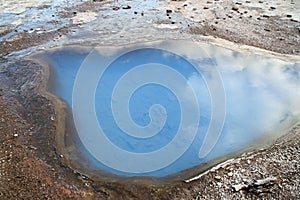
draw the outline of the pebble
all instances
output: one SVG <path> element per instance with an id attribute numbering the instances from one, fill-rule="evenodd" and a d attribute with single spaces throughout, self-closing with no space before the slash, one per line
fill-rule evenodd
<path id="1" fill-rule="evenodd" d="M 15 134 L 12 136 L 17 137 L 18 137 L 18 134 Z"/>
<path id="2" fill-rule="evenodd" d="M 237 11 L 240 9 L 236 6 L 234 6 L 233 5 L 232 10 Z"/>
<path id="3" fill-rule="evenodd" d="M 293 22 L 299 22 L 297 20 L 293 19 L 290 20 Z"/>
<path id="4" fill-rule="evenodd" d="M 120 9 L 120 7 L 116 7 L 118 6 L 112 8 L 114 9 L 112 10 L 116 11 Z"/>
<path id="5" fill-rule="evenodd" d="M 122 9 L 131 9 L 131 6 L 127 5 L 127 6 L 122 7 Z"/>
<path id="6" fill-rule="evenodd" d="M 227 175 L 230 177 L 234 176 L 233 175 L 232 171 L 231 173 L 230 171 Z"/>
<path id="7" fill-rule="evenodd" d="M 236 192 L 241 190 L 242 189 L 247 187 L 247 185 L 243 184 L 236 184 L 238 185 L 233 185 L 232 187 L 235 192 L 236 190 Z"/>
<path id="8" fill-rule="evenodd" d="M 35 146 L 31 145 L 30 144 L 29 148 L 34 150 L 38 150 L 37 149 Z"/>
<path id="9" fill-rule="evenodd" d="M 220 180 L 222 178 L 218 175 L 216 176 L 215 177 L 216 180 Z"/>
<path id="10" fill-rule="evenodd" d="M 172 13 L 172 10 L 168 9 L 166 11 L 167 14 Z"/>

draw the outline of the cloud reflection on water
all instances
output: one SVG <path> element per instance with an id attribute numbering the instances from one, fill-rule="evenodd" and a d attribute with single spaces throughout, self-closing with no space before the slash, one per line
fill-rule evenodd
<path id="1" fill-rule="evenodd" d="M 273 140 L 284 133 L 300 119 L 300 64 L 253 54 L 235 52 L 221 47 L 207 44 L 199 44 L 183 41 L 171 41 L 167 42 L 157 42 L 145 45 L 141 44 L 130 47 L 99 47 L 96 52 L 100 60 L 118 55 L 138 49 L 149 47 L 157 49 L 166 49 L 170 52 L 176 52 L 179 56 L 170 55 L 164 51 L 162 56 L 165 60 L 158 60 L 158 62 L 166 62 L 170 58 L 173 63 L 184 62 L 180 59 L 184 58 L 200 69 L 201 75 L 191 71 L 187 73 L 187 82 L 186 87 L 191 86 L 196 96 L 200 109 L 200 120 L 197 134 L 189 149 L 177 160 L 169 166 L 156 171 L 144 173 L 124 173 L 110 168 L 91 159 L 94 165 L 115 174 L 124 175 L 166 176 L 186 169 L 256 144 L 260 141 L 267 142 L 263 139 Z M 159 87 L 155 92 L 155 95 L 162 98 L 154 98 L 148 95 L 146 99 L 153 98 L 147 104 L 147 109 L 137 106 L 145 102 L 137 99 L 149 94 L 136 92 L 135 96 L 137 100 L 132 100 L 130 109 L 134 120 L 141 124 L 147 125 L 147 113 L 149 105 L 155 101 L 166 105 L 167 119 L 163 131 L 171 132 L 169 136 L 160 135 L 152 138 L 152 143 L 144 143 L 140 145 L 142 141 L 137 140 L 133 142 L 126 140 L 127 135 L 113 135 L 109 137 L 116 144 L 129 151 L 152 151 L 167 144 L 174 136 L 170 137 L 173 128 L 179 128 L 172 123 L 179 121 L 175 116 L 177 111 L 178 103 L 175 96 Z M 59 96 L 71 106 L 72 102 L 72 91 L 77 71 L 89 52 L 83 53 L 78 53 L 79 46 L 76 50 L 60 48 L 46 53 L 47 59 L 55 71 L 56 86 L 52 88 L 53 93 Z M 215 71 L 211 70 L 215 65 L 221 76 L 226 98 L 226 116 L 224 126 L 219 139 L 210 153 L 202 159 L 198 157 L 199 150 L 205 137 L 210 121 L 215 121 L 215 124 L 222 125 L 223 121 L 212 118 L 212 112 L 225 112 L 222 108 L 214 105 L 207 87 L 218 88 Z M 101 112 L 100 120 L 102 115 L 108 124 L 113 119 L 112 115 Z M 187 102 L 190 97 L 181 90 L 182 95 Z M 125 65 L 131 61 L 126 59 L 119 61 Z M 138 122 L 140 116 L 145 116 L 145 121 Z M 151 87 L 144 87 L 145 91 L 151 93 Z M 109 78 L 102 92 L 110 85 Z M 225 101 L 221 97 L 213 101 Z M 112 75 L 120 71 L 111 71 Z M 98 151 L 107 151 L 100 147 Z M 166 76 L 162 72 L 159 76 Z M 108 107 L 102 109 L 109 111 Z M 138 59 L 146 59 L 145 56 Z M 185 70 L 184 66 L 179 70 Z"/>

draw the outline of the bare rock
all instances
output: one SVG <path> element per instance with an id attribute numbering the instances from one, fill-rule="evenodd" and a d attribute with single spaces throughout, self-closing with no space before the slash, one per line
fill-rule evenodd
<path id="1" fill-rule="evenodd" d="M 232 185 L 232 189 L 237 192 L 241 190 L 250 189 L 255 189 L 259 187 L 263 187 L 265 186 L 274 184 L 277 180 L 277 178 L 275 177 L 268 177 L 264 179 L 255 180 L 248 183 L 248 180 L 247 182 L 246 180 L 247 184 L 244 183 L 240 184 Z"/>

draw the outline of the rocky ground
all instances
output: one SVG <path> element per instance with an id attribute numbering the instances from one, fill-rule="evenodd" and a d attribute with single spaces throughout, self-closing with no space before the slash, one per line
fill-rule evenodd
<path id="1" fill-rule="evenodd" d="M 228 161 L 193 179 L 165 185 L 127 183 L 94 180 L 73 170 L 61 162 L 63 158 L 57 153 L 55 138 L 57 128 L 55 123 L 57 119 L 54 104 L 47 96 L 40 92 L 40 85 L 44 75 L 40 66 L 22 59 L 19 55 L 30 53 L 33 49 L 72 43 L 81 43 L 91 41 L 96 44 L 161 39 L 170 39 L 175 38 L 201 40 L 210 40 L 214 37 L 231 41 L 238 45 L 250 45 L 278 53 L 292 55 L 296 58 L 300 53 L 300 31 L 299 2 L 286 0 L 258 1 L 207 1 L 200 3 L 196 1 L 172 0 L 162 1 L 154 8 L 149 8 L 142 3 L 130 1 L 97 1 L 93 0 L 57 13 L 63 19 L 67 19 L 68 23 L 61 25 L 59 21 L 49 21 L 47 26 L 32 30 L 28 29 L 20 30 L 13 26 L 0 27 L 0 37 L 5 36 L 13 31 L 12 36 L 5 38 L 0 41 L 0 150 L 0 199 L 7 199 L 191 199 L 300 199 L 300 183 L 299 165 L 300 161 L 299 138 L 300 134 L 299 127 L 295 127 L 285 137 L 278 139 L 276 143 L 267 148 L 252 153 L 244 154 L 237 158 Z M 54 24 L 57 28 L 49 29 L 49 24 Z M 95 23 L 95 19 L 101 20 L 101 24 Z M 147 34 L 142 31 L 146 30 Z"/>

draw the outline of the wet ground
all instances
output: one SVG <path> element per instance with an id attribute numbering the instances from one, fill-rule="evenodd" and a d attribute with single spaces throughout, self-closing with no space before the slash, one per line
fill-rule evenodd
<path id="1" fill-rule="evenodd" d="M 42 198 L 51 199 L 80 198 L 93 199 L 97 198 L 110 199 L 131 198 L 142 199 L 171 199 L 254 198 L 282 198 L 298 199 L 300 194 L 299 181 L 299 128 L 295 127 L 290 133 L 265 149 L 244 155 L 228 162 L 219 168 L 210 171 L 202 176 L 189 181 L 175 181 L 162 186 L 152 180 L 134 181 L 130 184 L 120 181 L 116 182 L 110 179 L 96 180 L 70 168 L 67 161 L 57 147 L 56 134 L 66 129 L 64 122 L 67 111 L 67 106 L 45 92 L 47 72 L 40 65 L 24 60 L 24 56 L 39 49 L 72 44 L 96 45 L 125 44 L 163 39 L 186 39 L 213 43 L 241 51 L 267 55 L 294 62 L 299 60 L 300 35 L 299 30 L 299 1 L 255 1 L 209 1 L 204 4 L 186 1 L 156 1 L 144 2 L 122 1 L 91 1 L 75 6 L 65 7 L 61 5 L 53 12 L 57 20 L 46 20 L 41 23 L 29 27 L 22 25 L 27 23 L 14 24 L 10 22 L 1 26 L 1 34 L 0 103 L 1 156 L 0 161 L 0 196 L 4 199 L 18 198 L 23 199 Z M 40 10 L 54 8 L 46 4 Z"/>

